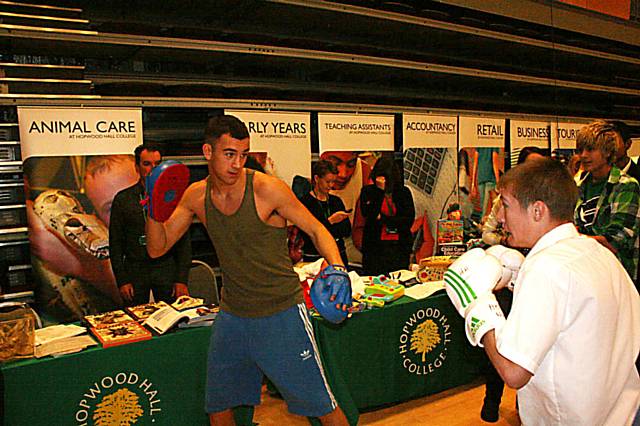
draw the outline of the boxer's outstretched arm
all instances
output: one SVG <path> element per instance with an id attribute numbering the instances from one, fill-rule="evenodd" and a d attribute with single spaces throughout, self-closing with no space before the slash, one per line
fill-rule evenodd
<path id="1" fill-rule="evenodd" d="M 526 385 L 533 376 L 533 374 L 519 365 L 502 356 L 498 351 L 497 348 L 495 336 L 495 332 L 492 330 L 485 334 L 482 340 L 486 352 L 492 363 L 506 384 L 510 387 L 515 389 L 519 389 Z"/>

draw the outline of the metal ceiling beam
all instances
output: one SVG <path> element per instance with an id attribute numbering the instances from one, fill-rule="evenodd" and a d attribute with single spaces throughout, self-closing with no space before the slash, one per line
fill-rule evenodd
<path id="1" fill-rule="evenodd" d="M 323 10 L 354 14 L 376 18 L 389 20 L 437 29 L 450 31 L 483 37 L 569 53 L 640 65 L 640 58 L 603 52 L 560 43 L 546 41 L 533 38 L 452 23 L 426 18 L 350 5 L 318 0 L 265 0 L 269 2 L 312 8 Z M 640 30 L 636 30 L 635 37 L 636 44 L 640 46 Z M 492 13 L 502 16 L 505 16 L 497 6 Z M 494 5 L 492 1 L 483 0 L 479 3 Z M 464 0 L 459 2 L 453 1 L 442 1 L 446 3 L 468 3 Z M 520 0 L 505 3 L 519 3 Z M 544 24 L 553 27 L 548 22 Z"/>
<path id="2" fill-rule="evenodd" d="M 136 46 L 141 48 L 146 47 L 192 50 L 206 52 L 219 52 L 314 60 L 347 63 L 413 70 L 417 71 L 439 73 L 497 80 L 518 82 L 528 84 L 610 93 L 634 96 L 640 96 L 640 90 L 614 86 L 593 84 L 548 78 L 530 76 L 478 69 L 443 65 L 432 63 L 331 52 L 272 46 L 201 40 L 192 40 L 175 38 L 108 33 L 86 34 L 81 32 L 56 29 L 46 29 L 0 24 L 0 37 L 49 40 L 60 42 L 71 42 Z"/>

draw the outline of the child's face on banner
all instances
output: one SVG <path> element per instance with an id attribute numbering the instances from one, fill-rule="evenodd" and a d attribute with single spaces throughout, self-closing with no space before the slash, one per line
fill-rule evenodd
<path id="1" fill-rule="evenodd" d="M 135 163 L 132 158 L 131 161 L 124 161 L 113 163 L 109 170 L 99 171 L 93 175 L 87 175 L 85 179 L 85 187 L 87 196 L 94 207 L 97 216 L 108 226 L 110 222 L 111 207 L 115 196 L 121 190 L 131 186 L 138 182 L 139 178 L 138 174 L 135 168 Z"/>
<path id="2" fill-rule="evenodd" d="M 356 169 L 358 156 L 356 152 L 352 151 L 327 151 L 322 153 L 320 157 L 321 159 L 330 161 L 335 165 L 338 170 L 338 174 L 335 181 L 333 189 L 338 190 L 344 189 L 351 179 Z"/>

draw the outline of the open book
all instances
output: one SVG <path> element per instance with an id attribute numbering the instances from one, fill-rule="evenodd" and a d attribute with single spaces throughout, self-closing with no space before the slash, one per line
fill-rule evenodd
<path id="1" fill-rule="evenodd" d="M 218 312 L 218 307 L 214 305 L 209 305 L 178 311 L 170 306 L 160 309 L 147 318 L 144 322 L 144 324 L 160 334 L 163 334 L 180 322 L 180 328 L 186 327 L 207 326 L 212 324 Z"/>
<path id="2" fill-rule="evenodd" d="M 37 359 L 48 355 L 60 355 L 79 351 L 89 346 L 92 346 L 97 344 L 90 336 L 86 334 L 87 328 L 71 324 L 67 325 L 59 324 L 36 330 L 35 333 L 35 355 Z"/>

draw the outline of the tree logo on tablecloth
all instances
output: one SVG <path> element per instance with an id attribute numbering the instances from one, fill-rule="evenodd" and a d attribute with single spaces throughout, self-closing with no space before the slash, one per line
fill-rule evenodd
<path id="1" fill-rule="evenodd" d="M 415 353 L 422 354 L 422 362 L 425 362 L 426 354 L 432 351 L 441 341 L 436 323 L 432 320 L 428 320 L 418 325 L 412 334 L 410 339 L 411 343 L 410 349 Z"/>
<path id="2" fill-rule="evenodd" d="M 447 317 L 438 308 L 428 308 L 420 309 L 411 314 L 405 322 L 399 337 L 399 353 L 402 358 L 402 365 L 409 373 L 417 375 L 427 375 L 434 372 L 444 364 L 447 356 L 447 345 L 450 341 L 451 332 Z"/>
<path id="3" fill-rule="evenodd" d="M 139 423 L 143 420 L 148 420 L 155 424 L 162 412 L 158 391 L 149 379 L 143 378 L 133 372 L 121 372 L 111 376 L 105 376 L 91 385 L 83 395 L 78 404 L 78 408 L 75 414 L 76 426 L 87 426 L 91 424 L 98 426 L 127 426 Z"/>
<path id="4" fill-rule="evenodd" d="M 94 421 L 96 426 L 113 426 L 111 425 L 127 426 L 136 423 L 137 419 L 143 415 L 143 411 L 138 402 L 138 396 L 126 388 L 121 388 L 114 393 L 104 397 L 102 401 L 98 404 L 93 416 Z"/>

